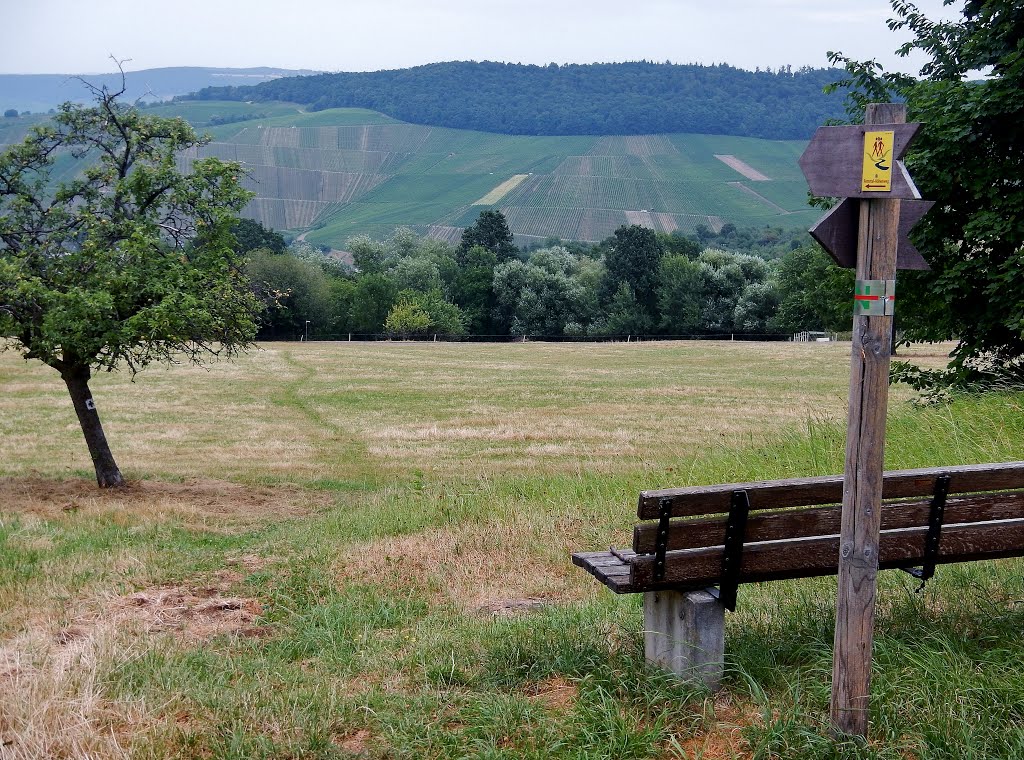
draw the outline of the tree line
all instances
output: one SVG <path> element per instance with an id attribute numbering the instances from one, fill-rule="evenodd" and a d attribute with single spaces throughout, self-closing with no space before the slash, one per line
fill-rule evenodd
<path id="1" fill-rule="evenodd" d="M 299 103 L 314 111 L 337 107 L 370 108 L 409 123 L 521 135 L 597 135 L 674 133 L 682 132 L 747 136 L 769 139 L 807 139 L 818 125 L 842 115 L 842 95 L 822 92 L 842 72 L 809 68 L 747 71 L 723 64 L 706 66 L 643 62 L 541 66 L 490 62 L 445 62 L 392 71 L 341 73 L 282 78 L 248 87 L 208 87 L 189 97 L 202 100 L 286 101 Z"/>
<path id="2" fill-rule="evenodd" d="M 517 249 L 500 210 L 486 210 L 464 231 L 459 246 L 417 235 L 407 228 L 398 228 L 389 239 L 380 241 L 361 236 L 349 240 L 352 263 L 333 259 L 306 242 L 286 246 L 283 237 L 248 219 L 235 228 L 240 250 L 245 249 L 245 271 L 266 307 L 259 337 L 266 339 L 343 338 L 350 333 L 409 338 L 432 336 L 534 336 L 575 338 L 617 336 L 785 335 L 799 330 L 848 329 L 850 274 L 837 269 L 817 246 L 802 240 L 807 235 L 774 228 L 739 230 L 727 224 L 718 234 L 704 228 L 702 237 L 660 233 L 637 225 L 623 226 L 603 242 L 593 245 L 555 241 L 526 250 Z"/>

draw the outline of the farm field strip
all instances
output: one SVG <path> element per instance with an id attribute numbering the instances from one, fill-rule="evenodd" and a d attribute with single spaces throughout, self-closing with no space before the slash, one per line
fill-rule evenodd
<path id="1" fill-rule="evenodd" d="M 495 187 L 485 195 L 476 201 L 471 205 L 494 205 L 500 201 L 520 184 L 530 176 L 527 174 L 517 174 Z"/>
<path id="2" fill-rule="evenodd" d="M 763 174 L 735 156 L 727 154 L 715 154 L 715 158 L 721 161 L 731 168 L 735 170 L 746 178 L 753 181 L 769 181 L 771 178 Z"/>

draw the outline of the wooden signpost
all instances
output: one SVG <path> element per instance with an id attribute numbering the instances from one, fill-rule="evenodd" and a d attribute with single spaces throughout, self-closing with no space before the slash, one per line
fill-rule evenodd
<path id="1" fill-rule="evenodd" d="M 842 266 L 856 266 L 849 408 L 841 524 L 831 712 L 834 728 L 845 734 L 867 737 L 875 601 L 878 565 L 883 466 L 891 336 L 895 298 L 895 275 L 898 264 L 916 269 L 929 267 L 905 237 L 910 228 L 928 209 L 900 160 L 920 125 L 906 123 L 906 106 L 901 104 L 872 104 L 867 107 L 864 126 L 820 127 L 799 161 L 814 195 L 846 198 L 812 229 L 812 233 Z"/>

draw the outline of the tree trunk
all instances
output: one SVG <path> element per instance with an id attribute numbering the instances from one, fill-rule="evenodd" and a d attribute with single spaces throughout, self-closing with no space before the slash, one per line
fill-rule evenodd
<path id="1" fill-rule="evenodd" d="M 102 488 L 122 487 L 125 483 L 119 469 L 110 451 L 88 384 L 91 374 L 89 366 L 71 368 L 62 373 L 62 378 L 66 384 L 82 429 L 94 466 L 98 485 Z"/>

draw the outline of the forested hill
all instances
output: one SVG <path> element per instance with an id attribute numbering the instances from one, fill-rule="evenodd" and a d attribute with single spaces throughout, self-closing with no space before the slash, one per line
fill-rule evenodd
<path id="1" fill-rule="evenodd" d="M 315 111 L 334 107 L 369 108 L 410 123 L 520 135 L 617 135 L 685 132 L 745 136 L 772 139 L 807 139 L 825 120 L 842 116 L 842 93 L 823 95 L 823 87 L 841 77 L 837 70 L 810 69 L 749 72 L 726 65 L 707 66 L 641 62 L 604 64 L 541 66 L 487 62 L 448 62 L 397 70 L 283 78 L 249 87 L 209 87 L 189 97 L 208 100 L 287 101 L 302 104 Z"/>

